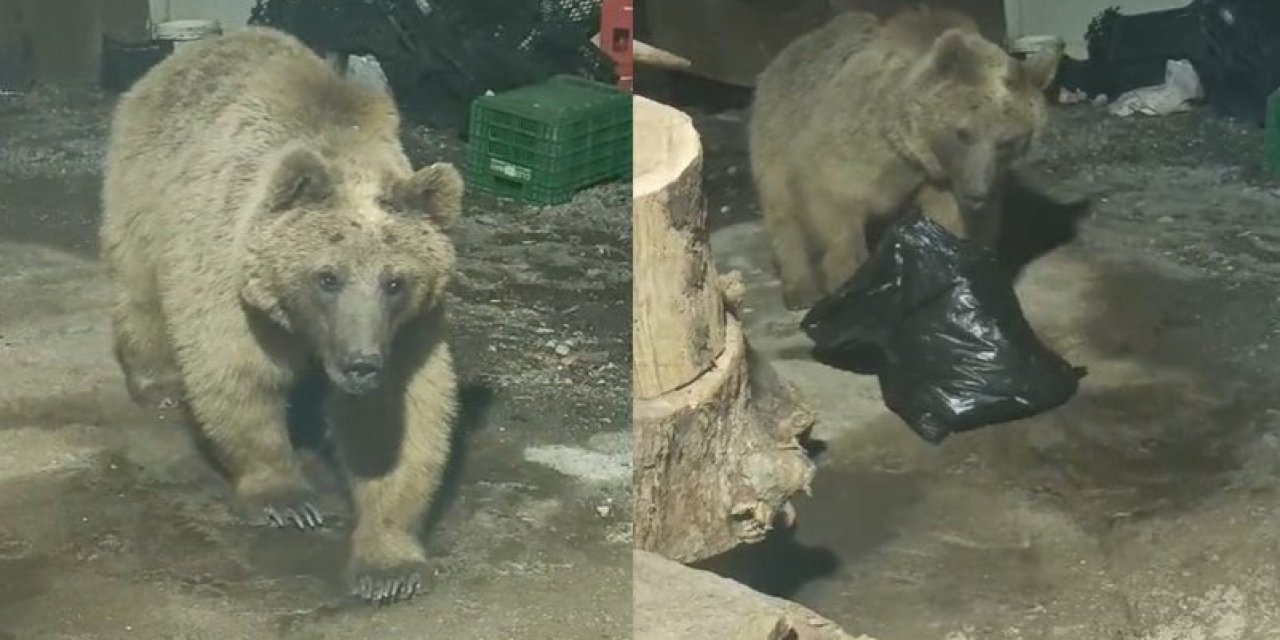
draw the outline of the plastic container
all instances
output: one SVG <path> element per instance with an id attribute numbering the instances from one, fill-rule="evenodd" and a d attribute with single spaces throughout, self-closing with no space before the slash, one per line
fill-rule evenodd
<path id="1" fill-rule="evenodd" d="M 164 41 L 172 41 L 174 52 L 192 42 L 222 34 L 222 30 L 219 22 L 215 20 L 192 19 L 176 20 L 159 23 L 154 26 L 154 39 Z"/>
<path id="2" fill-rule="evenodd" d="M 542 83 L 494 95 L 481 96 L 472 103 L 467 161 L 468 185 L 476 191 L 538 205 L 558 204 L 569 200 L 577 190 L 600 183 L 630 177 L 632 161 L 632 100 L 630 94 L 608 85 L 572 76 L 560 75 Z"/>

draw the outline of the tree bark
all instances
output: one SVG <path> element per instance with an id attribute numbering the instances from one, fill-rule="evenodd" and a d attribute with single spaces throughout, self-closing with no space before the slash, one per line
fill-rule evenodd
<path id="1" fill-rule="evenodd" d="M 795 516 L 789 500 L 797 491 L 807 491 L 814 467 L 797 439 L 813 425 L 813 417 L 793 390 L 781 382 L 765 361 L 754 359 L 735 313 L 743 288 L 737 274 L 718 276 L 710 255 L 701 187 L 701 144 L 689 118 L 669 107 L 637 96 L 635 103 L 633 370 L 635 439 L 634 494 L 635 546 L 681 562 L 692 562 L 724 552 L 740 544 L 760 541 L 775 524 L 792 525 Z"/>

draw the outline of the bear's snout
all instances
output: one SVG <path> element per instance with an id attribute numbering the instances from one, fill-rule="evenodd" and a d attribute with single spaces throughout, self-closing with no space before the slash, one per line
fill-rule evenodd
<path id="1" fill-rule="evenodd" d="M 377 354 L 354 354 L 345 358 L 340 367 L 340 379 L 335 381 L 346 392 L 353 395 L 361 395 L 372 391 L 378 387 L 383 367 L 382 358 Z"/>

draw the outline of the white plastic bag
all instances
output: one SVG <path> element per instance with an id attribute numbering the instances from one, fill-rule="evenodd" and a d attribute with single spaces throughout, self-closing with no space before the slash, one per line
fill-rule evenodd
<path id="1" fill-rule="evenodd" d="M 1169 60 L 1166 64 L 1165 84 L 1131 90 L 1121 95 L 1108 107 L 1111 114 L 1126 117 L 1134 114 L 1151 115 L 1167 115 L 1191 110 L 1190 102 L 1203 98 L 1203 88 L 1197 73 L 1191 63 L 1186 60 Z"/>

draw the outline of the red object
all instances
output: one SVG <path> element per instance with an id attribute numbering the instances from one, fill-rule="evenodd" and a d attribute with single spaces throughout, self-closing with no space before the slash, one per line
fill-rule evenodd
<path id="1" fill-rule="evenodd" d="M 618 87 L 628 92 L 632 91 L 633 71 L 633 55 L 632 51 L 633 31 L 633 0 L 603 0 L 601 8 L 601 23 L 599 36 L 600 48 L 614 61 L 617 78 Z"/>

